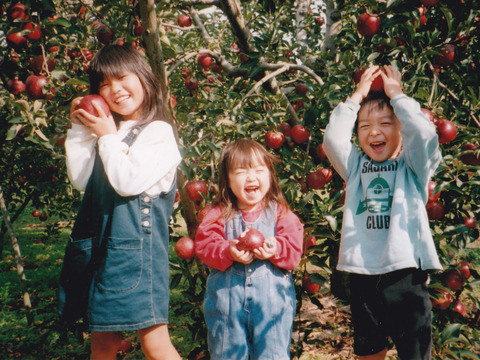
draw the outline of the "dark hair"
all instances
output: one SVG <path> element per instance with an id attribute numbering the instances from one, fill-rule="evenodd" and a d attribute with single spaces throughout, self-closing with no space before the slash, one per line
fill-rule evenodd
<path id="1" fill-rule="evenodd" d="M 360 108 L 359 113 L 363 110 L 369 112 L 375 109 L 381 110 L 388 106 L 393 112 L 393 108 L 390 102 L 390 98 L 383 92 L 379 92 L 377 93 L 371 93 L 366 97 L 362 101 L 360 104 Z M 358 115 L 355 125 L 355 129 L 357 129 L 358 123 Z"/>
<path id="2" fill-rule="evenodd" d="M 99 94 L 99 89 L 100 85 L 105 78 L 114 77 L 125 72 L 129 72 L 138 76 L 144 91 L 144 108 L 142 116 L 138 123 L 139 125 L 151 122 L 151 121 L 163 119 L 163 110 L 160 85 L 151 68 L 144 57 L 136 50 L 130 46 L 126 45 L 106 45 L 97 52 L 89 65 L 90 94 Z M 115 120 L 120 120 L 117 115 Z"/>
<path id="3" fill-rule="evenodd" d="M 271 202 L 275 202 L 285 210 L 289 208 L 288 204 L 278 184 L 274 163 L 280 163 L 279 157 L 270 153 L 260 144 L 252 140 L 242 139 L 225 146 L 222 152 L 219 167 L 219 190 L 215 205 L 220 205 L 223 212 L 223 216 L 228 219 L 232 217 L 234 211 L 239 211 L 238 206 L 237 199 L 231 190 L 229 182 L 228 174 L 230 170 L 236 167 L 250 167 L 257 161 L 267 166 L 270 173 L 271 186 L 269 191 L 265 197 L 265 204 L 268 206 Z"/>

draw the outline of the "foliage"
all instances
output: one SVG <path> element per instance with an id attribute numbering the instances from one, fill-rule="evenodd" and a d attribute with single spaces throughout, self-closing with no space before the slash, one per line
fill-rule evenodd
<path id="1" fill-rule="evenodd" d="M 441 146 L 444 158 L 434 178 L 446 213 L 440 219 L 430 221 L 443 266 L 447 269 L 464 260 L 478 265 L 478 252 L 471 247 L 479 237 L 478 225 L 471 229 L 464 224 L 464 217 L 478 218 L 480 210 L 480 167 L 462 162 L 463 144 L 478 144 L 479 128 L 480 5 L 475 0 L 441 0 L 438 5 L 422 8 L 419 0 L 308 1 L 156 1 L 157 26 L 139 34 L 141 1 L 124 0 L 107 2 L 97 1 L 23 0 L 30 18 L 11 21 L 7 16 L 7 9 L 14 1 L 1 5 L 0 42 L 0 117 L 3 123 L 0 129 L 0 181 L 13 221 L 28 209 L 36 209 L 57 219 L 43 235 L 45 240 L 58 233 L 78 208 L 80 195 L 67 181 L 62 144 L 69 126 L 68 116 L 71 100 L 88 92 L 87 62 L 103 44 L 97 34 L 102 24 L 113 31 L 111 42 L 121 42 L 145 52 L 145 34 L 158 31 L 168 83 L 173 112 L 183 158 L 180 170 L 187 180 L 205 180 L 212 186 L 200 208 L 215 197 L 216 167 L 222 147 L 228 141 L 248 137 L 263 143 L 265 134 L 284 123 L 304 125 L 311 133 L 308 141 L 298 145 L 291 137 L 275 152 L 283 160 L 277 169 L 281 186 L 292 208 L 305 223 L 306 237 L 315 236 L 316 244 L 307 251 L 295 275 L 299 304 L 309 295 L 302 292 L 300 283 L 305 273 L 315 272 L 314 281 L 327 285 L 336 276 L 334 268 L 341 224 L 343 182 L 336 172 L 323 188 L 315 190 L 308 187 L 305 177 L 314 170 L 331 167 L 328 161 L 318 156 L 317 147 L 322 143 L 324 130 L 333 107 L 350 95 L 354 87 L 352 73 L 369 64 L 393 64 L 402 69 L 405 91 L 440 118 L 452 120 L 459 131 L 454 140 Z M 194 259 L 172 264 L 176 271 L 171 283 L 172 290 L 180 292 L 185 302 L 175 304 L 174 314 L 189 314 L 188 328 L 193 337 L 189 358 L 205 350 L 205 328 L 201 307 L 207 270 Z M 469 348 L 479 346 L 472 311 L 465 320 L 450 310 L 434 311 L 436 358 L 458 357 Z M 23 91 L 14 95 L 8 82 L 16 78 L 24 82 L 35 71 L 30 60 L 38 55 L 56 60 L 55 69 L 42 68 L 38 73 L 47 77 L 47 99 L 34 99 Z M 356 31 L 356 18 L 366 10 L 380 15 L 382 24 L 380 33 L 364 38 Z M 39 40 L 28 40 L 24 46 L 13 45 L 5 38 L 16 31 L 28 36 L 25 24 L 30 20 L 39 25 L 43 33 Z M 172 227 L 172 243 L 181 237 L 181 220 L 188 217 L 183 195 L 181 205 L 176 207 Z M 479 305 L 472 288 L 479 275 L 475 274 L 455 296 L 470 299 L 473 311 L 478 311 Z M 455 62 L 440 67 L 437 58 L 447 43 L 455 45 Z M 197 63 L 199 53 L 211 54 L 214 65 L 204 68 Z M 180 13 L 192 16 L 193 27 L 181 27 L 176 22 Z M 199 81 L 195 90 L 186 88 L 186 79 Z M 301 83 L 307 86 L 306 94 L 298 94 L 294 87 Z M 301 356 L 303 343 L 295 343 L 294 354 Z M 242 10 L 235 16 L 229 10 L 232 2 Z M 442 283 L 442 274 L 432 275 L 433 285 Z M 21 305 L 10 299 L 12 311 L 19 311 Z M 420 21 L 423 10 L 428 20 L 424 25 Z M 43 301 L 34 305 L 38 312 L 44 306 Z M 30 284 L 36 292 L 41 284 Z M 50 288 L 57 286 L 51 277 Z"/>

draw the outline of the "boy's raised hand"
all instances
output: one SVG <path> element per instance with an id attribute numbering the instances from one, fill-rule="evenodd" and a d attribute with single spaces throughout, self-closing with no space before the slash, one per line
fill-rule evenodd
<path id="1" fill-rule="evenodd" d="M 369 93 L 372 83 L 375 79 L 381 72 L 379 66 L 371 66 L 366 69 L 362 75 L 360 80 L 355 91 L 350 98 L 353 101 L 360 104 L 362 101 Z"/>
<path id="2" fill-rule="evenodd" d="M 387 96 L 391 99 L 395 96 L 403 92 L 402 89 L 401 78 L 401 74 L 399 70 L 393 66 L 385 66 L 384 68 L 385 72 L 381 72 L 380 74 L 382 77 L 384 85 L 384 91 Z"/>

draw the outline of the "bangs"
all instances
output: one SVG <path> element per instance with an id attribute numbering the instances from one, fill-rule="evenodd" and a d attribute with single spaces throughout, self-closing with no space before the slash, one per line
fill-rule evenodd
<path id="1" fill-rule="evenodd" d="M 261 149 L 258 149 L 250 144 L 239 142 L 235 148 L 234 151 L 230 152 L 228 159 L 226 164 L 228 169 L 243 168 L 250 168 L 259 165 L 269 166 L 273 159 L 270 158 L 269 153 L 267 153 Z"/>

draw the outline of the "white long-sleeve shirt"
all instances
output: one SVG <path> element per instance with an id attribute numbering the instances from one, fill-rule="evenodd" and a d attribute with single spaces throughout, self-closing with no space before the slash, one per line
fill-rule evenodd
<path id="1" fill-rule="evenodd" d="M 137 121 L 122 121 L 119 126 L 117 134 L 110 134 L 98 138 L 82 125 L 73 123 L 71 128 L 67 133 L 66 143 L 65 141 L 67 172 L 70 180 L 74 187 L 81 191 L 85 189 L 92 172 L 95 158 L 95 146 L 98 140 L 99 154 L 102 160 L 109 182 L 118 194 L 122 196 L 133 196 L 144 192 L 151 196 L 155 196 L 170 189 L 175 178 L 177 167 L 181 161 L 181 157 L 171 126 L 163 121 L 153 121 L 145 127 L 131 147 L 121 141 Z"/>
<path id="2" fill-rule="evenodd" d="M 338 105 L 332 114 L 324 136 L 324 149 L 335 169 L 346 182 L 346 197 L 343 220 L 341 241 L 337 269 L 344 271 L 363 274 L 381 274 L 409 267 L 436 270 L 442 270 L 429 226 L 429 221 L 425 207 L 428 197 L 428 182 L 441 160 L 437 136 L 434 125 L 422 114 L 420 106 L 416 101 L 402 94 L 394 97 L 391 101 L 395 114 L 402 125 L 401 131 L 404 151 L 396 158 L 379 163 L 373 161 L 362 151 L 358 151 L 351 140 L 357 116 L 360 106 L 350 100 Z"/>

